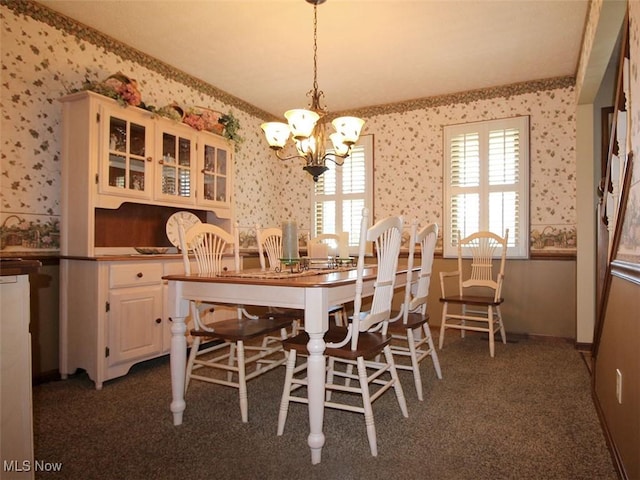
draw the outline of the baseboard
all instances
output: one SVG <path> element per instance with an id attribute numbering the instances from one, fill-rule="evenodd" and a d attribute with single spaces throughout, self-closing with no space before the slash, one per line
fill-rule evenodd
<path id="1" fill-rule="evenodd" d="M 589 354 L 591 353 L 593 345 L 592 343 L 586 343 L 576 342 L 575 346 L 577 350 L 584 352 L 589 352 Z"/>
<path id="2" fill-rule="evenodd" d="M 57 381 L 61 380 L 61 373 L 57 370 L 50 370 L 52 371 L 42 372 L 32 375 L 32 385 L 37 385 L 50 382 Z"/>
<path id="3" fill-rule="evenodd" d="M 580 350 L 577 346 L 574 339 L 566 337 L 562 337 L 547 335 L 511 332 L 507 331 L 506 332 L 507 343 L 516 343 L 520 341 L 533 340 L 542 342 L 565 343 L 576 345 L 576 349 Z M 486 332 L 466 331 L 466 336 L 478 336 L 486 338 L 488 341 L 488 335 Z M 431 330 L 434 331 L 439 332 L 439 326 L 430 326 Z M 499 339 L 499 333 L 497 330 L 495 333 L 497 339 Z M 589 352 L 590 348 L 588 348 Z"/>

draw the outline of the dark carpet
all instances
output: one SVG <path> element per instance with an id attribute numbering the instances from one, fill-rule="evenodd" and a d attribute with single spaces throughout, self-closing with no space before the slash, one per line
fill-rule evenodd
<path id="1" fill-rule="evenodd" d="M 392 391 L 374 403 L 379 455 L 371 457 L 362 415 L 327 409 L 325 413 L 325 444 L 320 465 L 311 465 L 307 443 L 308 419 L 305 405 L 291 404 L 284 436 L 276 437 L 278 409 L 284 373 L 283 367 L 249 383 L 249 424 L 241 423 L 236 389 L 194 382 L 188 391 L 183 426 L 172 425 L 169 363 L 168 356 L 136 365 L 127 376 L 106 383 L 100 392 L 82 371 L 65 381 L 51 382 L 34 387 L 35 460 L 62 463 L 62 472 L 38 472 L 35 478 L 50 479 L 371 479 L 546 479 L 618 479 L 591 397 L 589 372 L 579 352 L 569 342 L 545 339 L 515 339 L 506 344 L 496 343 L 496 358 L 490 358 L 486 338 L 470 335 L 463 340 L 451 333 L 439 354 L 444 378 L 438 381 L 429 359 L 423 362 L 424 402 L 418 402 L 410 372 L 400 372 L 410 417 L 403 418 Z"/>

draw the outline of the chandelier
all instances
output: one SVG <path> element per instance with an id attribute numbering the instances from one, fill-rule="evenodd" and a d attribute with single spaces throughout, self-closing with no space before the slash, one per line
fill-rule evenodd
<path id="1" fill-rule="evenodd" d="M 327 0 L 305 0 L 314 6 L 314 36 L 313 53 L 314 76 L 313 87 L 306 95 L 311 97 L 311 102 L 308 109 L 295 109 L 289 110 L 283 114 L 289 123 L 275 122 L 268 122 L 261 125 L 270 147 L 281 161 L 297 158 L 305 159 L 306 165 L 302 168 L 313 176 L 314 181 L 328 169 L 326 162 L 331 161 L 340 166 L 349 155 L 352 147 L 358 140 L 364 122 L 361 118 L 347 116 L 336 118 L 331 122 L 335 130 L 329 137 L 333 147 L 331 151 L 326 151 L 327 139 L 327 127 L 325 119 L 328 111 L 320 105 L 320 100 L 324 93 L 318 90 L 317 73 L 317 6 Z M 292 136 L 298 153 L 289 157 L 282 157 L 281 152 L 287 143 L 289 136 Z"/>

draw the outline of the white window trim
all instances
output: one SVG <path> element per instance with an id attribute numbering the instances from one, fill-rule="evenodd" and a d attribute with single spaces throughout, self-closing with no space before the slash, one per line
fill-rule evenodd
<path id="1" fill-rule="evenodd" d="M 374 187 L 373 183 L 374 179 L 374 134 L 367 134 L 361 135 L 356 145 L 363 147 L 365 154 L 365 186 L 364 199 L 365 207 L 369 210 L 371 218 L 373 218 L 373 195 Z M 315 208 L 316 198 L 315 184 L 311 186 L 310 205 L 311 216 L 310 221 L 310 233 L 312 237 L 317 236 L 315 217 Z M 350 234 L 350 243 L 349 252 L 351 256 L 357 256 L 359 246 L 352 244 L 352 237 Z M 336 165 L 330 161 L 326 163 L 331 169 L 335 168 L 338 179 L 341 174 L 341 166 Z M 372 244 L 368 244 L 366 250 L 367 255 L 373 253 Z M 340 199 L 343 195 L 337 194 L 336 200 Z M 337 225 L 337 232 L 342 231 Z M 359 218 L 355 224 L 360 225 Z"/>
<path id="2" fill-rule="evenodd" d="M 451 229 L 446 227 L 452 225 L 451 212 L 451 197 L 455 192 L 459 192 L 460 187 L 454 188 L 451 184 L 451 153 L 450 149 L 451 139 L 460 134 L 478 132 L 481 137 L 481 163 L 487 163 L 488 151 L 487 142 L 483 141 L 483 137 L 491 130 L 506 128 L 518 128 L 521 147 L 519 151 L 519 178 L 516 190 L 520 196 L 518 217 L 520 221 L 518 238 L 514 238 L 515 232 L 509 231 L 509 244 L 507 251 L 507 258 L 529 258 L 529 235 L 530 229 L 529 206 L 530 135 L 529 116 L 520 116 L 511 118 L 469 123 L 457 125 L 445 126 L 443 133 L 444 170 L 443 175 L 443 219 L 445 228 L 443 228 L 443 257 L 448 258 L 457 257 L 457 243 L 455 245 Z M 486 181 L 481 180 L 480 193 L 481 205 L 486 204 L 491 189 Z M 488 230 L 488 211 L 481 206 L 480 219 L 480 230 Z M 503 237 L 504 232 L 493 232 Z"/>

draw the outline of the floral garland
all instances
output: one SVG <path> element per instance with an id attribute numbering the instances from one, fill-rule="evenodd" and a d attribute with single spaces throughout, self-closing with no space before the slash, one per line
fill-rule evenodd
<path id="1" fill-rule="evenodd" d="M 103 81 L 92 81 L 87 78 L 79 89 L 74 89 L 70 93 L 81 91 L 91 91 L 113 99 L 123 106 L 133 106 L 145 109 L 157 115 L 169 118 L 175 121 L 184 123 L 197 130 L 209 131 L 223 136 L 228 139 L 233 141 L 239 146 L 244 140 L 239 134 L 240 124 L 231 112 L 225 114 L 203 107 L 192 107 L 184 109 L 175 103 L 158 108 L 150 105 L 146 105 L 142 100 L 142 96 L 136 80 L 132 79 L 120 72 L 109 76 Z"/>

